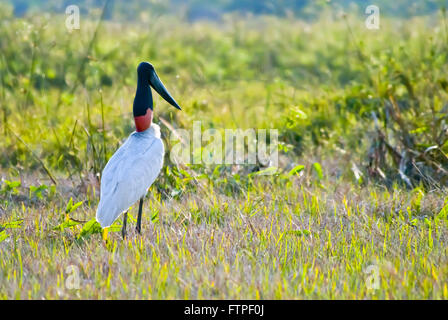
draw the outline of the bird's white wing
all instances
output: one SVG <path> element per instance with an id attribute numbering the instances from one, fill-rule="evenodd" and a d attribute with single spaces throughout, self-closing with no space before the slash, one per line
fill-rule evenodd
<path id="1" fill-rule="evenodd" d="M 158 176 L 163 165 L 164 149 L 162 141 L 154 136 L 147 137 L 143 139 L 131 136 L 110 159 L 102 173 L 101 186 L 101 196 L 97 211 L 96 218 L 103 228 L 109 226 L 124 212 L 131 206 L 146 194 L 147 190 L 152 184 Z"/>

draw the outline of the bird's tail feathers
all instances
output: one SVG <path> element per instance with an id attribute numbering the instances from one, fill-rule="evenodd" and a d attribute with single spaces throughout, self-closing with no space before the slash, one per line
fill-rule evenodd
<path id="1" fill-rule="evenodd" d="M 118 216 L 116 213 L 116 208 L 105 205 L 103 205 L 100 203 L 97 210 L 96 215 L 96 221 L 100 224 L 102 228 L 105 228 L 111 226 L 114 222 Z"/>

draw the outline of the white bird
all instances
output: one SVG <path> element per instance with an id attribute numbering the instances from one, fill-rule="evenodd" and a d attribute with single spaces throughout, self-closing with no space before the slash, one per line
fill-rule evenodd
<path id="1" fill-rule="evenodd" d="M 133 106 L 133 111 L 136 129 L 110 159 L 102 172 L 100 202 L 97 209 L 96 219 L 104 229 L 112 225 L 119 216 L 124 212 L 122 235 L 124 239 L 126 235 L 127 210 L 140 199 L 136 230 L 140 233 L 143 201 L 148 189 L 158 176 L 163 165 L 164 151 L 164 146 L 160 136 L 160 129 L 158 125 L 152 123 L 153 111 L 153 100 L 150 86 L 164 98 L 170 104 L 180 110 L 182 109 L 171 96 L 157 75 L 153 66 L 147 62 L 141 62 L 137 68 L 138 80 L 136 93 Z"/>

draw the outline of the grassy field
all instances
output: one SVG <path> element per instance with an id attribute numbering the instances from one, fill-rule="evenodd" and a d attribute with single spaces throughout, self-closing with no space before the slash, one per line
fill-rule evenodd
<path id="1" fill-rule="evenodd" d="M 366 30 L 362 16 L 323 12 L 320 20 L 308 23 L 292 18 L 226 16 L 222 22 L 181 22 L 172 17 L 141 17 L 140 22 L 126 24 L 107 22 L 97 25 L 98 16 L 82 20 L 81 31 L 67 32 L 63 16 L 38 15 L 15 19 L 10 8 L 0 7 L 0 175 L 0 299 L 203 299 L 448 299 L 448 206 L 447 202 L 448 168 L 448 103 L 448 26 L 443 11 L 428 17 L 405 19 L 383 18 L 380 32 Z M 280 130 L 280 166 L 276 174 L 269 176 L 258 175 L 253 166 L 175 166 L 167 156 L 162 174 L 145 198 L 142 237 L 131 230 L 127 240 L 120 239 L 120 218 L 111 229 L 107 243 L 102 240 L 101 231 L 93 221 L 99 198 L 98 176 L 108 159 L 133 129 L 132 105 L 136 84 L 136 66 L 143 60 L 152 61 L 164 83 L 184 110 L 176 113 L 155 95 L 155 122 L 165 119 L 175 128 L 191 128 L 193 121 L 202 121 L 203 129 L 272 128 Z M 172 147 L 169 128 L 161 124 L 166 150 Z M 135 224 L 136 207 L 131 209 L 131 224 Z"/>

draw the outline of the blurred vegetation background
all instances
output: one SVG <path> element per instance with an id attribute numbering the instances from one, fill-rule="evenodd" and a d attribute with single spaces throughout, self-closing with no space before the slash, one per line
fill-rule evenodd
<path id="1" fill-rule="evenodd" d="M 448 182 L 447 71 L 448 28 L 445 8 L 447 1 L 254 1 L 178 1 L 17 1 L 2 2 L 0 10 L 0 58 L 1 146 L 0 164 L 17 175 L 25 171 L 43 170 L 50 176 L 65 174 L 82 177 L 89 173 L 97 175 L 117 146 L 133 129 L 131 109 L 135 88 L 135 68 L 143 59 L 153 62 L 163 80 L 186 111 L 178 113 L 156 106 L 156 115 L 167 119 L 176 127 L 192 127 L 192 120 L 202 120 L 204 128 L 276 128 L 280 130 L 282 167 L 287 169 L 310 158 L 337 159 L 340 164 L 329 168 L 335 175 L 349 178 L 362 185 L 370 180 L 390 185 L 397 181 L 407 187 L 444 188 Z M 81 11 L 81 29 L 70 32 L 65 28 L 65 7 L 70 4 L 78 4 Z M 381 29 L 373 32 L 365 27 L 365 6 L 376 3 L 381 9 Z"/>
<path id="2" fill-rule="evenodd" d="M 397 0 L 393 1 L 383 0 L 335 0 L 218 0 L 214 1 L 200 0 L 170 0 L 166 1 L 156 0 L 131 0 L 127 1 L 111 1 L 111 5 L 105 14 L 105 19 L 119 19 L 134 20 L 139 17 L 136 13 L 150 10 L 159 14 L 182 14 L 190 20 L 194 20 L 202 18 L 213 20 L 219 19 L 225 13 L 233 12 L 276 15 L 283 16 L 290 14 L 307 19 L 315 19 L 323 7 L 329 6 L 334 9 L 363 9 L 370 5 L 378 5 L 386 15 L 393 16 L 407 17 L 419 15 L 423 15 L 437 11 L 441 6 L 446 5 L 446 0 L 422 0 L 418 1 L 408 0 Z M 14 13 L 19 16 L 31 12 L 39 12 L 46 11 L 59 12 L 72 4 L 80 6 L 84 13 L 94 8 L 101 8 L 105 1 L 100 0 L 29 0 L 6 0 L 14 6 Z"/>

